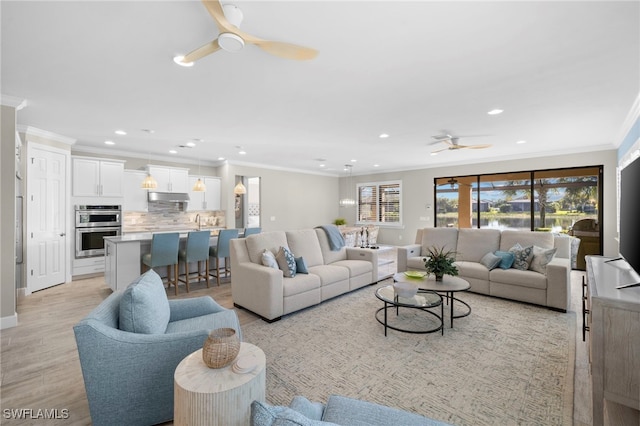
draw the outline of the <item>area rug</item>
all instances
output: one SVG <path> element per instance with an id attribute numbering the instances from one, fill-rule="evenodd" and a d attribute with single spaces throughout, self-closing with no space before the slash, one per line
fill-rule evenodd
<path id="1" fill-rule="evenodd" d="M 271 325 L 259 319 L 243 327 L 244 340 L 263 348 L 267 358 L 267 400 L 274 405 L 287 405 L 295 395 L 303 395 L 314 401 L 326 401 L 329 395 L 338 394 L 391 406 L 457 425 L 571 425 L 573 413 L 573 380 L 575 356 L 575 314 L 555 312 L 545 308 L 465 292 L 459 296 L 472 306 L 472 315 L 454 320 L 454 327 L 450 329 L 445 305 L 445 334 L 409 334 L 391 330 L 384 336 L 383 326 L 374 319 L 375 312 L 383 303 L 374 296 L 375 289 L 387 281 L 339 297 L 290 315 Z M 398 326 L 419 327 L 427 315 L 408 309 L 399 311 Z"/>

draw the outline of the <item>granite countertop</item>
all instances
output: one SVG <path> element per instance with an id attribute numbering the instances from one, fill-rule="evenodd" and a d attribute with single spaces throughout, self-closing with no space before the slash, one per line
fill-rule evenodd
<path id="1" fill-rule="evenodd" d="M 114 243 L 141 241 L 151 241 L 154 233 L 161 233 L 178 232 L 181 239 L 186 239 L 189 232 L 198 230 L 197 228 L 187 229 L 183 228 L 177 229 L 168 229 L 164 228 L 160 230 L 142 230 L 135 232 L 127 232 L 115 237 L 105 237 L 105 239 Z M 200 230 L 209 230 L 211 233 L 211 237 L 217 237 L 220 230 L 226 228 L 218 227 L 213 227 L 209 228 L 203 228 Z"/>

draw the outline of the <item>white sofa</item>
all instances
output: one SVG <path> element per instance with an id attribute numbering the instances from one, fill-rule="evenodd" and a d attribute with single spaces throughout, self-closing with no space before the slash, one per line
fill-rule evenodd
<path id="1" fill-rule="evenodd" d="M 399 272 L 410 270 L 425 270 L 424 259 L 427 248 L 433 246 L 446 248 L 456 252 L 456 265 L 459 271 L 459 276 L 469 282 L 471 286 L 470 291 L 483 294 L 541 305 L 565 312 L 569 309 L 570 299 L 570 281 L 571 263 L 570 242 L 568 238 L 554 237 L 552 233 L 510 230 L 484 229 L 425 228 L 417 231 L 415 244 L 399 247 L 397 253 L 397 264 Z M 491 270 L 479 262 L 488 252 L 507 251 L 518 243 L 523 247 L 534 246 L 546 249 L 556 248 L 556 253 L 548 265 L 544 274 L 532 270 L 504 269 L 498 267 Z"/>
<path id="2" fill-rule="evenodd" d="M 331 250 L 327 236 L 323 229 L 304 229 L 306 230 L 267 232 L 231 240 L 230 245 L 232 299 L 235 306 L 251 311 L 269 322 L 279 320 L 282 316 L 319 303 L 331 298 L 376 282 L 378 275 L 378 254 L 375 250 L 350 247 L 343 247 L 335 252 Z M 280 247 L 287 247 L 295 257 L 304 257 L 309 274 L 297 273 L 293 278 L 285 277 L 282 270 L 262 265 L 262 254 L 265 249 L 275 254 L 279 251 Z"/>

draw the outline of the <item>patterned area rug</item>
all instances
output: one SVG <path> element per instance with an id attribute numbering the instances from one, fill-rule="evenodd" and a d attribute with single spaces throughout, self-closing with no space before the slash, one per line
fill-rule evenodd
<path id="1" fill-rule="evenodd" d="M 339 394 L 399 408 L 457 425 L 571 425 L 573 413 L 573 380 L 575 356 L 575 314 L 555 312 L 544 308 L 468 293 L 458 293 L 473 308 L 470 316 L 454 320 L 454 329 L 449 328 L 446 304 L 444 334 L 409 334 L 391 330 L 384 336 L 383 326 L 375 320 L 374 313 L 383 304 L 374 295 L 375 288 L 391 282 L 386 281 L 336 298 L 311 308 L 286 316 L 280 321 L 270 324 L 260 320 L 243 327 L 244 339 L 262 348 L 267 356 L 267 400 L 274 405 L 288 405 L 294 395 L 303 395 L 313 401 L 325 402 L 329 394 Z M 410 327 L 427 320 L 427 315 L 401 309 L 397 324 Z"/>

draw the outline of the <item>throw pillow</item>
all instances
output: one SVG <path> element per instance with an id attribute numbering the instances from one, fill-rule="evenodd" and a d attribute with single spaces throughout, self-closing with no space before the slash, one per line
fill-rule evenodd
<path id="1" fill-rule="evenodd" d="M 269 250 L 265 249 L 262 254 L 261 259 L 263 265 L 266 266 L 276 269 L 279 269 L 278 266 L 275 255 Z"/>
<path id="2" fill-rule="evenodd" d="M 297 257 L 296 259 L 295 257 L 296 267 L 296 271 L 297 273 L 308 274 L 308 270 L 306 262 L 304 258 L 302 257 Z"/>
<path id="3" fill-rule="evenodd" d="M 502 259 L 502 258 L 490 252 L 486 254 L 485 254 L 481 260 L 480 259 L 480 263 L 484 265 L 487 269 L 492 270 L 496 268 L 501 263 Z"/>
<path id="4" fill-rule="evenodd" d="M 533 258 L 530 265 L 530 269 L 534 271 L 542 274 L 546 274 L 546 269 L 547 265 L 553 258 L 556 252 L 557 248 L 549 249 L 545 249 L 537 246 L 533 246 Z"/>
<path id="5" fill-rule="evenodd" d="M 119 312 L 119 328 L 124 331 L 147 334 L 164 334 L 166 330 L 170 317 L 170 309 L 164 286 L 160 277 L 153 269 L 151 269 L 139 277 L 126 288 L 120 301 Z"/>
<path id="6" fill-rule="evenodd" d="M 250 425 L 267 426 L 327 426 L 331 425 L 338 426 L 333 423 L 310 419 L 305 416 L 301 413 L 288 407 L 280 406 L 272 406 L 267 403 L 261 402 L 256 400 L 251 403 Z"/>
<path id="7" fill-rule="evenodd" d="M 283 272 L 284 276 L 290 278 L 296 276 L 296 263 L 295 258 L 291 252 L 287 247 L 281 246 L 276 256 L 276 260 L 279 267 Z"/>
<path id="8" fill-rule="evenodd" d="M 513 253 L 502 251 L 496 251 L 494 254 L 502 259 L 498 266 L 502 269 L 510 269 L 514 263 L 515 257 Z"/>
<path id="9" fill-rule="evenodd" d="M 513 268 L 520 270 L 528 270 L 530 264 L 533 257 L 533 247 L 531 246 L 524 248 L 518 243 L 508 250 L 513 253 L 515 258 L 513 264 Z"/>

